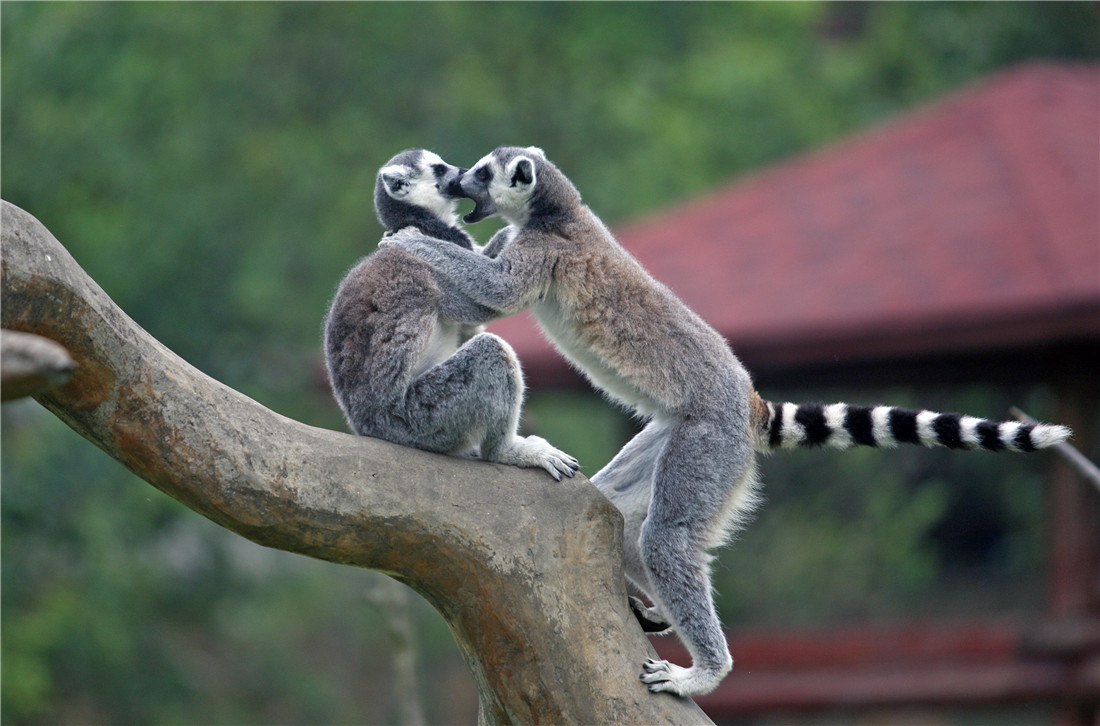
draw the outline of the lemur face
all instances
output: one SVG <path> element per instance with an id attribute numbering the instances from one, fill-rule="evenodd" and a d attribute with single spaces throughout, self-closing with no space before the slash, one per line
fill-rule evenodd
<path id="1" fill-rule="evenodd" d="M 425 150 L 414 150 L 400 153 L 380 170 L 378 178 L 386 194 L 394 200 L 422 208 L 441 219 L 453 225 L 457 222 L 456 210 L 461 194 L 456 182 L 466 170 L 449 164 L 432 152 Z"/>
<path id="2" fill-rule="evenodd" d="M 460 177 L 457 184 L 462 194 L 475 202 L 475 209 L 464 216 L 463 220 L 468 223 L 475 223 L 500 213 L 494 201 L 490 190 L 494 180 L 501 172 L 500 166 L 492 153 L 482 158 L 468 171 Z"/>
<path id="3" fill-rule="evenodd" d="M 475 209 L 463 218 L 468 223 L 474 223 L 498 214 L 511 223 L 522 225 L 529 215 L 529 202 L 536 185 L 536 158 L 546 158 L 539 148 L 500 147 L 476 163 L 470 170 L 462 175 L 458 183 L 463 195 L 475 200 Z"/>

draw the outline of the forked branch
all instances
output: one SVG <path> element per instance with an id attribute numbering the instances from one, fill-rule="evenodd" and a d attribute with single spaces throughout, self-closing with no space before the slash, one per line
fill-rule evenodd
<path id="1" fill-rule="evenodd" d="M 196 370 L 149 335 L 122 312 L 34 217 L 3 201 L 2 327 L 48 338 L 69 350 L 76 367 L 70 382 L 35 396 L 48 410 L 146 481 L 217 523 L 261 544 L 336 562 L 385 571 L 420 592 L 447 620 L 479 687 L 481 723 L 688 724 L 709 722 L 691 701 L 649 694 L 637 678 L 639 666 L 653 652 L 627 608 L 620 553 L 621 517 L 583 477 L 559 483 L 542 472 L 438 456 L 374 440 L 311 427 L 279 415 Z"/>

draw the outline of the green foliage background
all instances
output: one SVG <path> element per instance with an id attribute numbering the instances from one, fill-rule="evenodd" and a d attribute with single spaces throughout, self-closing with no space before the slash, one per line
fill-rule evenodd
<path id="1" fill-rule="evenodd" d="M 396 151 L 420 145 L 466 166 L 500 143 L 540 144 L 575 181 L 593 207 L 611 224 L 706 191 L 752 169 L 865 127 L 1012 63 L 1037 58 L 1097 61 L 1100 17 L 1096 3 L 764 3 L 410 3 L 5 3 L 0 6 L 1 194 L 41 219 L 116 302 L 156 337 L 210 375 L 279 411 L 314 425 L 344 427 L 319 380 L 320 320 L 339 277 L 381 234 L 370 204 L 375 170 Z M 370 574 L 260 549 L 221 530 L 137 480 L 31 402 L 3 408 L 2 723 L 386 723 L 394 718 L 386 642 L 363 595 Z M 1001 583 L 1037 577 L 1037 469 L 953 458 L 949 481 L 939 478 L 936 455 L 887 460 L 868 452 L 837 461 L 819 453 L 767 462 L 770 508 L 718 565 L 722 612 L 730 625 L 811 623 L 903 611 L 951 578 L 929 537 L 951 512 L 961 482 L 1002 509 L 999 522 L 1013 533 L 995 560 Z M 629 429 L 623 417 L 587 395 L 542 393 L 531 400 L 529 424 L 581 458 L 589 475 L 611 456 Z M 417 604 L 430 720 L 468 722 L 474 697 L 442 621 Z M 945 392 L 949 408 L 998 412 L 1009 395 L 1044 412 L 1042 391 Z"/>

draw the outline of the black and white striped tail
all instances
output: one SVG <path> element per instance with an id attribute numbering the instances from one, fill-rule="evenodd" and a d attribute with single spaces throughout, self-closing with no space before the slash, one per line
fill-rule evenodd
<path id="1" fill-rule="evenodd" d="M 766 430 L 758 433 L 762 450 L 821 446 L 842 449 L 858 445 L 877 447 L 892 447 L 898 444 L 911 444 L 969 450 L 978 449 L 1030 452 L 1058 444 L 1070 436 L 1070 429 L 1059 425 L 1022 423 L 1013 421 L 999 422 L 953 413 L 942 414 L 924 410 L 918 411 L 888 406 L 855 406 L 842 403 L 830 404 L 799 404 L 765 401 L 769 414 Z"/>

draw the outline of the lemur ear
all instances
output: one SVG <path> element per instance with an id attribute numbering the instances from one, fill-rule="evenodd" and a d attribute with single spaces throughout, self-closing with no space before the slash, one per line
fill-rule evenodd
<path id="1" fill-rule="evenodd" d="M 409 176 L 407 167 L 396 165 L 382 168 L 379 173 L 387 192 L 391 197 L 398 198 L 407 196 L 409 192 Z"/>
<path id="2" fill-rule="evenodd" d="M 529 186 L 533 184 L 535 180 L 535 166 L 533 161 L 526 157 L 520 156 L 513 160 L 510 166 L 510 184 L 513 188 L 518 185 Z"/>
<path id="3" fill-rule="evenodd" d="M 544 152 L 541 148 L 535 146 L 527 147 L 526 151 L 532 155 L 540 157 L 544 160 L 548 159 L 547 158 Z"/>

